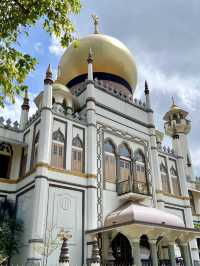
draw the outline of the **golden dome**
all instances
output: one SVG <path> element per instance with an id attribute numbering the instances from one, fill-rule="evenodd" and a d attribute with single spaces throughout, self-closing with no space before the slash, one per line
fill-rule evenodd
<path id="1" fill-rule="evenodd" d="M 94 61 L 93 64 L 93 71 L 111 74 L 119 77 L 125 80 L 132 87 L 133 92 L 137 83 L 137 71 L 135 62 L 133 56 L 126 46 L 118 40 L 112 37 L 106 35 L 100 34 L 92 34 L 87 37 L 80 39 L 78 43 L 77 48 L 73 43 L 67 48 L 62 57 L 60 61 L 58 81 L 63 84 L 66 85 L 73 79 L 79 76 L 87 73 L 87 60 L 90 47 L 93 52 Z"/>

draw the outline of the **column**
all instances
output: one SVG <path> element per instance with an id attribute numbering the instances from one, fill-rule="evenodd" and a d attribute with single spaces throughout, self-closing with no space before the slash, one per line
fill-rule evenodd
<path id="1" fill-rule="evenodd" d="M 158 266 L 158 262 L 157 249 L 157 244 L 156 246 L 157 240 L 150 240 L 149 243 L 150 243 L 151 255 L 152 262 L 153 266 Z"/>
<path id="2" fill-rule="evenodd" d="M 176 259 L 175 255 L 174 242 L 170 242 L 172 243 L 169 243 L 169 253 L 171 264 L 171 266 L 176 266 Z"/>
<path id="3" fill-rule="evenodd" d="M 141 262 L 140 253 L 140 239 L 134 239 L 132 242 L 132 254 L 134 259 L 134 263 L 133 266 L 142 266 Z"/>
<path id="4" fill-rule="evenodd" d="M 184 262 L 184 265 L 188 266 L 192 266 L 190 253 L 189 251 L 189 247 L 188 243 L 181 243 L 180 247 L 181 249 L 181 254 L 183 258 Z"/>

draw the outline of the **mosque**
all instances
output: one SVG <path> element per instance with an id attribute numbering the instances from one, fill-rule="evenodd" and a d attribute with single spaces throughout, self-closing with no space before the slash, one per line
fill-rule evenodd
<path id="1" fill-rule="evenodd" d="M 21 239 L 20 253 L 12 258 L 13 265 L 44 265 L 53 266 L 58 265 L 61 242 L 59 237 L 64 232 L 68 237 L 70 266 L 91 265 L 91 261 L 101 261 L 101 265 L 172 266 L 180 265 L 191 266 L 200 265 L 199 252 L 200 232 L 197 228 L 200 221 L 200 181 L 195 177 L 187 139 L 191 126 L 188 113 L 174 103 L 163 117 L 165 134 L 171 137 L 173 149 L 165 148 L 162 144 L 164 133 L 157 130 L 154 121 L 154 114 L 148 83 L 144 82 L 144 102 L 133 98 L 137 84 L 137 66 L 132 54 L 123 43 L 112 37 L 100 33 L 98 26 L 98 18 L 94 16 L 95 33 L 78 40 L 78 45 L 71 44 L 61 57 L 58 69 L 57 79 L 53 81 L 50 65 L 46 72 L 43 89 L 34 100 L 38 111 L 29 118 L 29 99 L 26 91 L 21 109 L 20 123 L 0 118 L 0 200 L 10 199 L 16 202 L 17 218 L 23 219 L 24 229 Z"/>

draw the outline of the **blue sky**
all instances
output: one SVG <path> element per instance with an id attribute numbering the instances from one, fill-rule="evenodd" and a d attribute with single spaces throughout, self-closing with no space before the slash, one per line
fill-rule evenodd
<path id="1" fill-rule="evenodd" d="M 199 73 L 200 65 L 200 30 L 199 26 L 200 8 L 200 0 L 194 0 L 187 1 L 177 0 L 170 0 L 166 1 L 154 0 L 128 0 L 124 1 L 118 0 L 86 0 L 82 1 L 83 7 L 81 14 L 72 18 L 77 29 L 78 36 L 82 37 L 93 32 L 93 26 L 91 18 L 91 13 L 96 13 L 100 18 L 100 28 L 101 32 L 115 37 L 122 41 L 131 51 L 135 58 L 138 69 L 139 79 L 135 95 L 137 97 L 143 97 L 144 83 L 145 78 L 149 83 L 151 94 L 153 107 L 155 111 L 155 118 L 156 126 L 163 131 L 163 123 L 162 118 L 164 114 L 169 108 L 171 104 L 171 96 L 174 96 L 177 104 L 189 112 L 189 117 L 192 121 L 192 130 L 189 137 L 193 161 L 196 170 L 196 174 L 200 176 L 200 143 L 199 139 L 200 123 L 199 109 L 200 99 L 200 77 Z M 39 22 L 37 26 L 31 29 L 29 38 L 21 37 L 20 40 L 21 49 L 26 52 L 36 57 L 39 63 L 36 67 L 36 71 L 30 74 L 26 82 L 30 88 L 31 100 L 39 93 L 43 86 L 43 80 L 47 66 L 51 63 L 55 77 L 58 63 L 63 51 L 55 37 L 51 37 L 41 29 L 41 25 Z M 7 106 L 3 112 L 5 117 L 10 117 L 14 120 L 19 117 L 20 111 L 21 99 L 17 99 L 15 106 Z M 33 103 L 31 105 L 31 113 L 35 112 L 35 107 Z"/>

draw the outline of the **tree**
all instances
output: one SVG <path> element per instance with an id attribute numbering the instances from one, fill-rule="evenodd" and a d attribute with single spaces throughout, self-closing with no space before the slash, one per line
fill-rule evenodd
<path id="1" fill-rule="evenodd" d="M 18 42 L 19 36 L 24 34 L 28 36 L 29 29 L 35 25 L 40 19 L 44 30 L 51 35 L 54 35 L 59 38 L 63 47 L 68 46 L 74 39 L 75 28 L 70 18 L 70 14 L 78 14 L 81 7 L 80 0 L 9 0 L 1 1 L 0 16 L 0 106 L 4 106 L 6 98 L 12 102 L 15 102 L 15 97 L 28 87 L 23 84 L 29 72 L 35 69 L 36 59 L 31 56 L 20 51 L 20 45 Z"/>
<path id="2" fill-rule="evenodd" d="M 12 255 L 13 255 L 19 252 L 20 242 L 20 236 L 23 231 L 23 225 L 22 221 L 16 218 L 16 209 L 15 205 L 12 201 L 6 200 L 4 201 L 0 201 L 0 266 L 5 260 L 9 261 Z"/>

